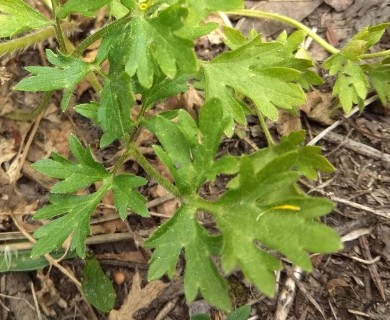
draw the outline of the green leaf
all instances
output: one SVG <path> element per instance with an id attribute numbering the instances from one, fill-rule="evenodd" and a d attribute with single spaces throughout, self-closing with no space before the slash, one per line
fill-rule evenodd
<path id="1" fill-rule="evenodd" d="M 353 41 L 360 40 L 365 42 L 365 51 L 372 47 L 375 44 L 380 40 L 386 30 L 390 25 L 389 21 L 388 23 L 383 23 L 378 25 L 372 26 L 368 26 L 359 31 L 356 35 L 353 36 L 350 41 Z"/>
<path id="2" fill-rule="evenodd" d="M 72 135 L 69 140 L 70 151 L 79 163 L 76 164 L 55 153 L 52 153 L 52 159 L 48 159 L 40 160 L 33 164 L 33 168 L 53 178 L 64 179 L 56 184 L 51 190 L 53 193 L 67 193 L 74 192 L 89 186 L 95 182 L 100 181 L 109 176 L 103 165 L 96 161 L 93 157 L 89 147 L 83 148 L 80 142 L 76 137 Z"/>
<path id="3" fill-rule="evenodd" d="M 203 35 L 208 34 L 213 30 L 217 28 L 219 24 L 209 23 L 204 24 L 202 20 L 207 17 L 210 13 L 220 11 L 227 11 L 231 10 L 242 9 L 244 4 L 242 0 L 232 0 L 228 1 L 222 0 L 209 1 L 205 0 L 186 0 L 189 9 L 189 13 L 184 25 L 183 28 L 178 31 L 178 35 L 191 39 L 195 39 Z M 180 2 L 176 0 L 171 2 Z"/>
<path id="4" fill-rule="evenodd" d="M 230 125 L 226 133 L 232 135 L 233 119 L 242 124 L 247 123 L 242 106 L 232 93 L 231 89 L 251 99 L 259 110 L 267 117 L 273 120 L 278 118 L 277 107 L 291 109 L 305 102 L 306 97 L 300 85 L 296 84 L 300 79 L 303 71 L 292 67 L 299 60 L 292 57 L 290 50 L 285 44 L 278 42 L 261 43 L 259 37 L 243 46 L 239 47 L 233 51 L 224 53 L 208 63 L 203 63 L 206 83 L 206 99 L 217 97 L 224 102 L 226 116 L 230 119 Z"/>
<path id="5" fill-rule="evenodd" d="M 333 88 L 332 95 L 339 97 L 341 105 L 346 113 L 348 113 L 351 111 L 353 104 L 357 104 L 362 105 L 363 101 L 366 97 L 368 92 L 369 87 L 369 83 L 361 67 L 348 60 L 339 73 L 337 79 Z"/>
<path id="6" fill-rule="evenodd" d="M 217 99 L 211 99 L 201 108 L 199 118 L 199 127 L 189 114 L 183 110 L 179 110 L 177 123 L 172 122 L 161 116 L 157 116 L 149 120 L 149 128 L 155 133 L 163 148 L 156 146 L 154 148 L 157 155 L 169 169 L 173 176 L 177 186 L 183 194 L 190 194 L 195 192 L 209 177 L 213 179 L 218 172 L 218 168 L 224 171 L 229 171 L 228 165 L 234 165 L 234 161 L 225 161 L 222 167 L 220 162 L 214 167 L 214 156 L 217 150 L 222 134 L 223 130 L 226 126 L 223 117 L 223 111 L 221 102 Z"/>
<path id="7" fill-rule="evenodd" d="M 47 259 L 43 256 L 37 257 L 31 260 L 31 250 L 17 250 L 13 251 L 10 249 L 5 249 L 0 256 L 0 273 L 9 272 L 23 272 L 36 270 L 44 268 L 50 264 Z M 60 249 L 51 253 L 51 256 L 55 259 L 59 259 L 64 260 L 74 258 L 77 256 L 71 252 L 66 253 L 64 249 Z"/>
<path id="8" fill-rule="evenodd" d="M 325 157 L 321 155 L 321 147 L 315 146 L 301 146 L 305 140 L 305 133 L 302 129 L 301 131 L 296 131 L 281 139 L 280 144 L 265 148 L 244 157 L 249 157 L 254 165 L 255 171 L 257 172 L 263 168 L 267 163 L 288 152 L 293 151 L 297 151 L 297 156 L 294 165 L 299 173 L 305 175 L 308 179 L 316 180 L 317 176 L 317 171 L 321 171 L 326 173 L 330 173 L 334 171 L 334 168 L 331 164 Z"/>
<path id="9" fill-rule="evenodd" d="M 126 8 L 130 10 L 134 10 L 136 7 L 138 3 L 137 4 L 137 0 L 120 0 L 121 4 L 126 7 Z"/>
<path id="10" fill-rule="evenodd" d="M 115 140 L 124 136 L 129 132 L 133 124 L 130 117 L 130 112 L 135 102 L 131 87 L 130 77 L 124 73 L 120 74 L 113 74 L 112 79 L 106 78 L 97 112 L 97 120 L 104 132 L 100 142 L 100 147 L 106 147 Z"/>
<path id="11" fill-rule="evenodd" d="M 341 248 L 340 240 L 335 231 L 319 222 L 317 218 L 331 211 L 333 204 L 327 200 L 300 196 L 294 187 L 299 175 L 291 170 L 297 157 L 295 150 L 268 162 L 261 170 L 255 172 L 251 159 L 242 159 L 239 174 L 239 185 L 235 188 L 228 191 L 208 209 L 215 217 L 219 229 L 223 235 L 222 264 L 225 271 L 229 272 L 238 267 L 242 270 L 245 276 L 263 292 L 270 296 L 274 293 L 275 281 L 273 272 L 281 268 L 280 262 L 271 250 L 276 250 L 289 258 L 292 262 L 306 270 L 312 270 L 308 252 L 330 252 Z"/>
<path id="12" fill-rule="evenodd" d="M 92 305 L 98 309 L 103 312 L 108 312 L 114 307 L 115 303 L 116 295 L 115 291 L 111 282 L 105 273 L 102 269 L 97 259 L 95 258 L 87 258 L 85 266 L 83 271 L 84 273 L 84 279 L 81 284 L 82 290 L 84 294 L 87 299 Z"/>
<path id="13" fill-rule="evenodd" d="M 186 259 L 186 263 L 184 277 L 184 284 L 185 294 L 188 301 L 192 301 L 197 297 L 198 290 L 208 302 L 215 306 L 224 310 L 230 310 L 230 300 L 227 291 L 227 286 L 225 281 L 218 271 L 210 256 L 218 252 L 220 237 L 216 236 L 211 236 L 204 228 L 200 226 L 195 217 L 196 210 L 184 204 L 170 220 L 159 228 L 145 244 L 148 247 L 156 248 L 151 258 L 148 276 L 149 280 L 156 279 L 167 273 L 169 277 L 173 276 L 180 252 L 184 249 Z"/>
<path id="14" fill-rule="evenodd" d="M 96 193 L 81 196 L 75 195 L 55 195 L 51 196 L 50 201 L 52 204 L 39 209 L 33 219 L 45 219 L 55 217 L 61 215 L 60 217 L 41 227 L 34 233 L 34 237 L 38 239 L 33 248 L 31 255 L 35 257 L 48 253 L 60 247 L 70 235 L 72 237 L 71 244 L 71 250 L 75 249 L 80 258 L 85 256 L 85 240 L 90 232 L 89 223 L 91 215 L 94 211 L 108 190 L 108 186 L 101 187 Z"/>
<path id="15" fill-rule="evenodd" d="M 247 320 L 249 317 L 251 312 L 251 308 L 249 305 L 245 305 L 235 310 L 231 313 L 228 316 L 227 320 Z"/>
<path id="16" fill-rule="evenodd" d="M 85 0 L 81 1 L 77 0 L 67 0 L 57 11 L 57 16 L 59 19 L 63 19 L 71 13 L 79 13 L 85 16 L 90 17 L 94 17 L 95 11 L 106 5 L 113 1 L 111 0 Z"/>
<path id="17" fill-rule="evenodd" d="M 0 38 L 9 37 L 13 37 L 18 34 L 28 31 L 38 29 L 50 25 L 50 20 L 49 20 L 28 5 L 22 0 L 2 0 L 0 3 L 0 21 L 1 25 L 0 32 Z"/>
<path id="18" fill-rule="evenodd" d="M 80 104 L 74 107 L 73 110 L 85 117 L 89 119 L 94 123 L 97 123 L 97 111 L 99 107 L 100 106 L 96 103 L 87 103 L 83 104 Z"/>
<path id="19" fill-rule="evenodd" d="M 140 86 L 137 91 L 142 95 L 143 105 L 144 105 L 150 108 L 154 103 L 162 99 L 174 96 L 182 92 L 186 92 L 188 89 L 187 80 L 189 76 L 184 75 L 171 79 L 166 77 L 161 79 L 155 79 L 160 81 L 155 82 L 151 88 L 147 88 Z"/>
<path id="20" fill-rule="evenodd" d="M 26 70 L 32 73 L 32 76 L 21 80 L 15 87 L 15 89 L 25 91 L 31 91 L 35 92 L 40 91 L 50 91 L 58 89 L 65 89 L 61 105 L 62 111 L 66 110 L 69 104 L 71 96 L 76 86 L 88 73 L 91 69 L 91 65 L 78 59 L 71 57 L 62 55 L 61 53 L 56 54 L 49 49 L 46 52 L 48 60 L 56 67 L 50 67 L 34 66 L 26 67 Z"/>
<path id="21" fill-rule="evenodd" d="M 242 156 L 240 161 L 246 161 L 246 158 L 250 160 L 256 173 L 263 169 L 268 163 L 289 152 L 294 151 L 296 155 L 293 167 L 300 174 L 306 176 L 308 179 L 317 180 L 317 171 L 321 171 L 326 173 L 330 173 L 334 171 L 334 167 L 332 165 L 325 157 L 321 155 L 321 147 L 315 146 L 301 146 L 305 141 L 305 132 L 301 130 L 293 132 L 289 135 L 282 138 L 279 144 L 261 149 L 251 154 Z M 236 177 L 228 182 L 228 188 L 237 188 L 239 183 L 239 177 Z M 234 174 L 238 172 L 238 166 L 236 161 L 236 165 L 232 164 L 230 174 Z"/>
<path id="22" fill-rule="evenodd" d="M 209 316 L 210 315 L 204 314 L 195 314 L 191 316 L 190 320 L 211 320 Z"/>
<path id="23" fill-rule="evenodd" d="M 337 74 L 337 79 L 333 88 L 332 94 L 339 97 L 340 102 L 345 112 L 348 113 L 351 111 L 353 104 L 357 104 L 362 105 L 367 95 L 369 87 L 369 83 L 366 76 L 363 71 L 362 66 L 350 60 L 344 58 L 341 54 L 333 56 L 324 62 L 323 67 L 329 70 L 331 75 Z"/>
<path id="24" fill-rule="evenodd" d="M 370 86 L 366 75 L 363 70 L 367 67 L 360 64 L 360 56 L 366 52 L 372 46 L 379 41 L 386 29 L 390 23 L 384 23 L 376 26 L 368 27 L 363 29 L 348 41 L 348 43 L 343 47 L 339 53 L 332 56 L 324 62 L 323 67 L 328 70 L 330 75 L 338 75 L 333 89 L 332 94 L 338 97 L 343 108 L 346 113 L 350 112 L 354 103 L 363 109 L 363 102 L 367 95 Z M 377 87 L 380 98 L 385 100 L 386 84 L 384 86 L 381 81 L 383 74 L 375 74 L 375 70 L 373 75 L 368 74 L 372 81 L 374 87 Z"/>
<path id="25" fill-rule="evenodd" d="M 149 215 L 148 210 L 146 206 L 146 199 L 139 193 L 132 190 L 146 184 L 147 180 L 141 177 L 136 176 L 129 174 L 122 174 L 115 177 L 113 181 L 113 187 L 112 191 L 114 196 L 115 205 L 117 209 L 122 220 L 124 220 L 127 216 L 127 211 L 129 208 L 141 216 L 146 217 Z"/>
<path id="26" fill-rule="evenodd" d="M 384 33 L 386 29 L 390 24 L 390 23 L 385 23 L 374 26 L 369 26 L 364 28 L 351 38 L 347 43 L 340 51 L 339 55 L 340 55 L 352 61 L 360 61 L 360 56 L 366 52 L 370 48 L 380 40 Z"/>
<path id="27" fill-rule="evenodd" d="M 340 52 L 340 56 L 341 55 L 348 59 L 352 61 L 360 61 L 359 56 L 363 54 L 365 51 L 367 42 L 363 40 L 351 39 L 342 49 Z"/>
<path id="28" fill-rule="evenodd" d="M 161 11 L 157 16 L 150 18 L 139 16 L 135 16 L 125 27 L 106 36 L 104 42 L 108 42 L 108 51 L 110 63 L 114 60 L 125 65 L 125 69 L 129 76 L 136 75 L 140 84 L 146 88 L 150 88 L 152 86 L 155 73 L 156 65 L 160 67 L 162 72 L 170 79 L 174 79 L 177 74 L 192 74 L 197 71 L 198 65 L 197 60 L 193 50 L 194 42 L 176 36 L 175 33 L 183 24 L 183 20 L 187 14 L 187 10 L 179 6 L 173 5 Z"/>
<path id="29" fill-rule="evenodd" d="M 190 11 L 196 11 L 198 17 L 202 18 L 206 17 L 211 13 L 217 11 L 227 11 L 231 10 L 242 9 L 244 4 L 242 0 L 228 0 L 230 1 L 222 0 L 216 0 L 212 1 L 204 0 L 187 0 Z"/>
<path id="30" fill-rule="evenodd" d="M 368 76 L 382 103 L 385 107 L 390 101 L 390 61 L 386 64 L 387 63 L 376 64 L 378 65 L 367 66 L 368 72 Z"/>
<path id="31" fill-rule="evenodd" d="M 225 26 L 223 26 L 223 30 L 225 37 L 224 41 L 227 46 L 232 50 L 234 50 L 244 45 L 248 42 L 244 35 L 237 29 Z"/>

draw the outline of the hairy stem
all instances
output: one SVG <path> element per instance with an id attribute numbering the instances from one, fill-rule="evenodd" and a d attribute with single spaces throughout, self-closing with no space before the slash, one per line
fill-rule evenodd
<path id="1" fill-rule="evenodd" d="M 168 191 L 172 194 L 177 197 L 180 197 L 180 193 L 178 189 L 170 182 L 159 173 L 139 151 L 136 147 L 134 143 L 131 143 L 129 150 L 129 153 L 140 166 L 145 170 L 147 174 L 155 180 Z"/>
<path id="2" fill-rule="evenodd" d="M 56 29 L 52 26 L 47 27 L 34 32 L 32 32 L 24 36 L 3 42 L 0 42 L 0 56 L 5 54 L 10 53 L 27 48 L 54 36 L 56 33 Z M 74 23 L 66 22 L 62 24 L 63 30 L 72 30 L 76 26 Z"/>
<path id="3" fill-rule="evenodd" d="M 369 59 L 383 57 L 390 57 L 390 50 L 387 50 L 383 51 L 373 53 L 365 54 L 364 54 L 359 57 L 362 59 Z"/>
<path id="4" fill-rule="evenodd" d="M 52 7 L 53 9 L 53 13 L 55 21 L 55 25 L 56 37 L 59 44 L 59 48 L 62 53 L 66 54 L 67 52 L 66 46 L 65 42 L 64 37 L 61 26 L 61 22 L 59 18 L 57 16 L 57 12 L 59 5 L 59 4 L 58 0 L 51 0 Z"/>
<path id="5" fill-rule="evenodd" d="M 331 54 L 335 54 L 339 53 L 339 50 L 332 46 L 326 41 L 319 36 L 303 24 L 291 18 L 281 15 L 274 13 L 266 12 L 258 10 L 250 10 L 244 9 L 242 10 L 238 10 L 226 12 L 229 15 L 237 15 L 250 17 L 268 19 L 278 21 L 295 27 L 304 31 L 315 41 Z"/>

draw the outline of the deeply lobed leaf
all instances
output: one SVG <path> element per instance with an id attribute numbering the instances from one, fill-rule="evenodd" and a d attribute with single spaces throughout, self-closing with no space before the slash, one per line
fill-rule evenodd
<path id="1" fill-rule="evenodd" d="M 131 78 L 135 74 L 139 82 L 143 87 L 149 88 L 152 86 L 154 77 L 156 73 L 156 67 L 157 65 L 168 78 L 173 79 L 179 74 L 191 74 L 196 72 L 198 64 L 193 48 L 194 45 L 192 41 L 178 37 L 175 32 L 183 26 L 183 21 L 187 14 L 187 10 L 177 5 L 172 5 L 160 12 L 157 16 L 150 18 L 146 16 L 136 16 L 122 29 L 107 35 L 104 40 L 101 51 L 98 56 L 105 56 L 105 52 L 108 52 L 110 62 L 115 60 L 117 64 L 123 64 L 127 73 Z"/>
<path id="2" fill-rule="evenodd" d="M 214 158 L 217 149 L 224 129 L 226 125 L 223 116 L 223 111 L 221 102 L 217 99 L 212 99 L 202 107 L 199 117 L 199 127 L 188 113 L 182 110 L 178 111 L 178 119 L 177 123 L 172 122 L 162 116 L 157 116 L 148 120 L 147 124 L 150 130 L 154 132 L 158 138 L 163 148 L 154 145 L 154 149 L 157 155 L 168 168 L 174 177 L 177 186 L 183 194 L 190 194 L 196 192 L 199 187 L 209 178 L 213 178 L 216 174 L 229 171 L 231 165 L 235 165 L 235 161 L 231 159 L 227 161 L 215 163 Z"/>
<path id="3" fill-rule="evenodd" d="M 89 225 L 90 217 L 105 194 L 108 188 L 101 188 L 98 192 L 88 195 L 77 196 L 75 195 L 58 195 L 52 196 L 50 200 L 52 204 L 41 209 L 34 215 L 34 219 L 42 219 L 54 217 L 63 214 L 64 215 L 39 228 L 34 234 L 34 237 L 38 239 L 32 250 L 31 256 L 39 256 L 52 251 L 60 247 L 70 235 L 72 237 L 71 246 L 71 250 L 75 249 L 80 258 L 85 256 L 85 240 L 90 231 Z"/>
<path id="4" fill-rule="evenodd" d="M 148 210 L 146 206 L 146 199 L 139 193 L 132 190 L 146 184 L 147 180 L 141 177 L 136 176 L 129 174 L 122 174 L 115 177 L 114 176 L 112 190 L 114 198 L 116 208 L 119 212 L 119 216 L 124 220 L 127 216 L 128 209 L 130 209 L 141 216 L 145 217 L 149 216 Z"/>
<path id="5" fill-rule="evenodd" d="M 364 73 L 362 67 L 351 60 L 347 60 L 340 54 L 332 57 L 323 63 L 324 68 L 330 70 L 330 75 L 334 75 L 337 74 L 337 78 L 333 89 L 332 94 L 339 97 L 341 105 L 346 113 L 350 112 L 354 104 L 361 106 L 368 92 L 369 84 L 367 77 Z"/>
<path id="6" fill-rule="evenodd" d="M 54 178 L 64 179 L 56 184 L 51 190 L 53 193 L 67 193 L 74 192 L 89 186 L 94 182 L 103 180 L 109 176 L 102 164 L 96 161 L 93 157 L 89 147 L 83 148 L 80 142 L 76 137 L 72 135 L 69 141 L 70 150 L 79 163 L 76 164 L 59 155 L 56 153 L 52 153 L 52 159 L 40 160 L 33 164 L 34 168 L 42 173 Z"/>
<path id="7" fill-rule="evenodd" d="M 218 251 L 220 241 L 219 237 L 209 235 L 207 231 L 199 225 L 196 219 L 196 209 L 185 205 L 183 205 L 170 220 L 159 228 L 145 244 L 148 247 L 156 248 L 151 259 L 148 277 L 151 280 L 159 278 L 166 273 L 171 277 L 173 276 L 180 252 L 184 249 L 186 260 L 186 264 L 184 276 L 184 284 L 185 294 L 188 301 L 192 301 L 196 298 L 198 291 L 213 305 L 224 310 L 230 310 L 230 301 L 227 291 L 227 286 L 225 280 L 219 273 L 215 265 L 211 259 L 211 255 L 216 254 Z"/>
<path id="8" fill-rule="evenodd" d="M 338 75 L 332 93 L 332 95 L 339 97 L 340 103 L 346 113 L 350 112 L 354 104 L 358 104 L 361 109 L 363 106 L 363 101 L 366 97 L 370 86 L 367 76 L 364 72 L 365 66 L 360 64 L 360 56 L 364 54 L 367 50 L 380 40 L 386 29 L 390 23 L 385 23 L 374 26 L 366 27 L 349 40 L 347 44 L 336 54 L 332 56 L 324 62 L 323 67 L 328 70 L 330 75 Z M 374 71 L 371 75 L 372 82 L 381 99 L 385 99 L 385 96 L 382 83 L 376 81 L 379 75 L 380 79 L 384 74 L 378 74 Z"/>
<path id="9" fill-rule="evenodd" d="M 278 116 L 277 107 L 291 109 L 305 102 L 306 98 L 300 83 L 304 79 L 310 81 L 310 77 L 304 75 L 312 64 L 307 60 L 293 58 L 290 44 L 279 42 L 262 43 L 258 36 L 248 43 L 237 47 L 232 51 L 222 54 L 210 62 L 203 64 L 205 79 L 206 100 L 215 97 L 224 101 L 224 111 L 230 122 L 225 131 L 230 136 L 233 131 L 233 120 L 243 124 L 246 120 L 244 110 L 239 100 L 237 100 L 232 90 L 249 98 L 260 112 L 272 120 L 276 120 Z"/>
<path id="10" fill-rule="evenodd" d="M 87 63 L 75 58 L 65 56 L 60 53 L 56 54 L 49 49 L 46 51 L 48 60 L 56 67 L 50 67 L 34 66 L 26 67 L 26 70 L 32 73 L 32 76 L 22 79 L 14 88 L 18 90 L 38 92 L 36 91 L 50 91 L 58 89 L 65 89 L 62 101 L 61 102 L 61 106 L 63 110 L 67 109 L 73 92 L 76 86 L 88 73 L 91 70 L 92 66 Z"/>
<path id="11" fill-rule="evenodd" d="M 341 248 L 339 238 L 335 231 L 319 223 L 316 218 L 330 212 L 333 206 L 331 202 L 323 199 L 309 198 L 300 195 L 294 187 L 299 175 L 291 170 L 295 161 L 296 151 L 292 151 L 269 162 L 259 171 L 255 173 L 252 162 L 248 159 L 243 159 L 240 166 L 239 175 L 239 186 L 226 192 L 215 204 L 214 208 L 207 210 L 215 215 L 218 227 L 223 234 L 222 265 L 225 271 L 229 272 L 236 267 L 240 268 L 246 277 L 250 280 L 262 291 L 268 295 L 273 295 L 275 284 L 273 271 L 281 268 L 280 261 L 272 250 L 282 253 L 286 256 L 295 264 L 306 270 L 312 270 L 308 252 L 330 252 Z"/>

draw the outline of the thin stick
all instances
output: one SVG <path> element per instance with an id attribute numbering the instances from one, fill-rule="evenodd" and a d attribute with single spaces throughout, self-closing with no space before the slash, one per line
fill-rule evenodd
<path id="1" fill-rule="evenodd" d="M 36 310 L 38 320 L 42 320 L 42 316 L 39 306 L 38 301 L 36 296 L 36 292 L 34 286 L 32 282 L 30 282 L 30 285 L 33 298 L 35 306 L 35 312 Z"/>
<path id="2" fill-rule="evenodd" d="M 384 162 L 390 163 L 390 154 L 384 153 L 374 148 L 353 140 L 332 132 L 328 132 L 328 134 L 323 138 L 331 142 L 343 145 L 344 147 L 362 155 L 371 158 L 381 161 L 386 161 Z"/>
<path id="3" fill-rule="evenodd" d="M 379 216 L 390 219 L 390 212 L 386 212 L 378 210 L 376 210 L 370 207 L 353 202 L 345 199 L 334 196 L 333 193 L 327 192 L 316 188 L 310 184 L 301 180 L 302 183 L 311 188 L 322 195 L 329 197 L 332 200 L 339 203 L 344 204 L 357 209 L 372 213 Z"/>
<path id="4" fill-rule="evenodd" d="M 313 139 L 307 144 L 309 146 L 314 145 L 330 132 L 333 130 L 343 122 L 343 120 L 338 120 L 330 126 L 324 130 Z M 373 95 L 375 96 L 369 98 L 364 101 L 364 107 L 368 105 L 377 100 L 378 100 L 378 96 L 377 95 Z M 356 107 L 345 117 L 348 118 L 350 117 L 359 111 L 359 109 L 360 108 Z"/>
<path id="5" fill-rule="evenodd" d="M 292 272 L 292 276 L 289 276 L 286 280 L 278 297 L 277 305 L 275 314 L 274 319 L 277 320 L 283 320 L 287 319 L 289 313 L 295 298 L 296 292 L 296 282 L 301 280 L 302 276 L 302 271 L 299 267 L 295 267 Z"/>

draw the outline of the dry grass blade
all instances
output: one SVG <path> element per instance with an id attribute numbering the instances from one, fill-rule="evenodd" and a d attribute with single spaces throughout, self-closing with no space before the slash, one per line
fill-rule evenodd
<path id="1" fill-rule="evenodd" d="M 386 296 L 381 279 L 380 279 L 378 271 L 377 266 L 376 264 L 369 264 L 368 267 L 371 276 L 374 283 L 380 294 L 380 295 L 385 302 L 386 300 Z M 359 242 L 362 252 L 363 255 L 366 260 L 371 260 L 373 259 L 370 251 L 367 239 L 363 236 L 364 237 L 359 238 Z"/>

